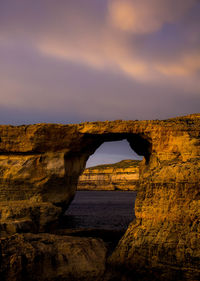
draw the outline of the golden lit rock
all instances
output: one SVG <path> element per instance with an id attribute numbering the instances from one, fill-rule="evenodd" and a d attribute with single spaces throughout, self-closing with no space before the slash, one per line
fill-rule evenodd
<path id="1" fill-rule="evenodd" d="M 0 211 L 1 215 L 0 228 L 4 233 L 39 231 L 43 231 L 62 214 L 70 203 L 76 191 L 79 175 L 83 172 L 87 160 L 103 142 L 127 139 L 132 149 L 144 158 L 140 166 L 140 181 L 135 207 L 136 220 L 129 227 L 109 261 L 112 266 L 118 268 L 123 267 L 129 272 L 150 272 L 155 275 L 162 271 L 163 280 L 199 280 L 200 252 L 200 162 L 200 114 L 159 121 L 127 121 L 95 122 L 72 125 L 41 124 L 26 126 L 0 126 Z"/>

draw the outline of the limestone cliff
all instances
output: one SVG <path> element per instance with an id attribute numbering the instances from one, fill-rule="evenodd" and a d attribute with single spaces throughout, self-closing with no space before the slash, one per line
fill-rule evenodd
<path id="1" fill-rule="evenodd" d="M 44 231 L 66 210 L 76 191 L 79 175 L 83 172 L 87 159 L 103 142 L 127 139 L 132 149 L 144 158 L 140 166 L 140 184 L 135 205 L 135 213 L 136 219 L 130 226 L 109 261 L 111 266 L 116 269 L 122 268 L 126 272 L 137 274 L 145 272 L 161 280 L 200 280 L 200 274 L 200 176 L 200 114 L 159 121 L 120 121 L 83 123 L 76 125 L 67 125 L 45 124 L 14 126 L 5 125 L 0 127 L 0 224 L 1 234 L 8 233 L 31 231 Z"/>
<path id="2" fill-rule="evenodd" d="M 80 190 L 137 190 L 139 179 L 139 166 L 140 160 L 124 160 L 114 164 L 109 164 L 96 166 L 85 169 L 83 173 L 79 178 L 78 186 L 77 189 Z"/>

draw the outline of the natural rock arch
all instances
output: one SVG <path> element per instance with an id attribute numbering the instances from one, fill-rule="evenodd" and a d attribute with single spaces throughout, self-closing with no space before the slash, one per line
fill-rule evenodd
<path id="1" fill-rule="evenodd" d="M 199 275 L 200 253 L 199 237 L 200 233 L 199 223 L 200 215 L 199 185 L 200 181 L 200 114 L 160 121 L 113 121 L 85 123 L 74 125 L 41 124 L 25 126 L 0 126 L 0 165 L 1 169 L 0 180 L 0 202 L 1 222 L 0 227 L 2 232 L 11 233 L 22 231 L 43 231 L 63 213 L 75 194 L 78 177 L 82 171 L 89 156 L 105 141 L 127 139 L 134 151 L 145 158 L 141 166 L 140 177 L 140 184 L 135 207 L 136 220 L 131 225 L 110 259 L 110 264 L 124 267 L 135 271 L 148 268 L 156 268 L 155 273 L 164 268 L 169 280 L 175 278 L 178 271 L 186 279 L 198 280 Z"/>
<path id="2" fill-rule="evenodd" d="M 136 191 L 139 184 L 139 168 L 140 164 L 144 157 L 137 154 L 130 146 L 126 139 L 118 141 L 113 141 L 105 142 L 88 158 L 85 169 L 79 177 L 77 188 L 77 190 L 82 191 L 86 191 L 93 190 L 97 191 L 108 190 L 112 191 L 116 190 L 129 191 Z M 131 214 L 132 215 L 132 210 L 130 210 Z"/>
<path id="3" fill-rule="evenodd" d="M 81 149 L 75 152 L 73 151 L 65 154 L 65 161 L 66 173 L 68 176 L 68 184 L 75 187 L 74 188 L 75 191 L 78 183 L 78 179 L 81 174 L 85 168 L 88 158 L 104 143 L 110 141 L 118 141 L 126 139 L 130 146 L 133 150 L 135 152 L 140 156 L 144 156 L 144 160 L 143 162 L 147 164 L 150 160 L 151 152 L 151 148 L 152 146 L 150 141 L 143 136 L 138 134 L 130 133 L 106 133 L 101 135 L 95 134 L 85 134 L 84 139 L 84 143 L 81 147 Z"/>

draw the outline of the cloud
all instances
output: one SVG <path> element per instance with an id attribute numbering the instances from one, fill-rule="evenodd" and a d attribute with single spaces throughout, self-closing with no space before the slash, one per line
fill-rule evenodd
<path id="1" fill-rule="evenodd" d="M 133 50 L 130 54 L 128 49 L 123 42 L 119 42 L 119 40 L 115 40 L 105 37 L 97 39 L 99 42 L 98 47 L 92 42 L 87 41 L 87 47 L 85 47 L 84 39 L 79 38 L 79 47 L 74 46 L 70 46 L 67 42 L 62 42 L 62 44 L 58 41 L 50 40 L 48 39 L 44 41 L 42 39 L 38 44 L 38 48 L 44 55 L 56 57 L 60 59 L 64 59 L 68 61 L 72 61 L 81 64 L 94 68 L 98 70 L 108 70 L 108 69 L 112 72 L 123 72 L 132 77 L 141 80 L 150 78 L 148 71 L 148 65 L 140 58 L 135 55 Z M 104 45 L 100 45 L 102 41 Z"/>
<path id="2" fill-rule="evenodd" d="M 136 33 L 151 33 L 157 31 L 162 28 L 165 23 L 171 23 L 175 22 L 189 10 L 193 6 L 196 1 L 194 0 L 159 0 L 109 0 L 109 15 L 111 23 L 117 28 L 122 29 L 120 30 Z"/>
<path id="3" fill-rule="evenodd" d="M 192 54 L 187 54 L 185 55 L 176 62 L 174 63 L 172 62 L 163 64 L 159 64 L 156 66 L 159 71 L 160 72 L 166 75 L 173 76 L 184 76 L 193 75 L 195 72 L 200 71 L 200 52 Z"/>
<path id="4" fill-rule="evenodd" d="M 141 1 L 137 0 L 114 0 L 107 2 L 108 6 L 105 5 L 101 20 L 98 18 L 95 22 L 93 16 L 96 10 L 89 10 L 90 14 L 86 17 L 85 12 L 78 10 L 72 9 L 72 15 L 68 17 L 69 12 L 67 12 L 66 19 L 59 15 L 59 22 L 55 25 L 49 18 L 50 25 L 45 31 L 45 36 L 39 36 L 36 41 L 36 46 L 42 54 L 82 64 L 96 69 L 103 70 L 108 69 L 113 72 L 121 72 L 131 77 L 140 81 L 159 82 L 166 77 L 173 76 L 189 76 L 198 70 L 198 64 L 192 61 L 194 56 L 190 54 L 194 46 L 188 47 L 188 39 L 192 32 L 192 27 L 184 39 L 173 37 L 174 45 L 177 45 L 178 40 L 184 40 L 187 49 L 183 45 L 175 48 L 180 51 L 173 54 L 173 49 L 165 47 L 163 51 L 160 47 L 161 38 L 154 50 L 146 48 L 151 40 L 151 33 L 162 33 L 163 26 L 167 23 L 177 23 L 189 13 L 196 2 L 195 0 L 171 0 L 167 1 L 163 0 L 145 0 Z M 168 43 L 165 38 L 166 44 L 171 44 L 169 36 Z M 109 22 L 104 13 L 107 12 Z M 192 36 L 197 37 L 197 34 Z M 177 36 L 179 36 L 177 29 Z M 65 31 L 63 29 L 64 25 Z"/>
<path id="5" fill-rule="evenodd" d="M 197 1 L 193 0 L 116 0 L 102 1 L 101 4 L 97 1 L 89 0 L 82 1 L 62 0 L 58 4 L 51 0 L 44 1 L 43 5 L 39 4 L 40 1 L 22 0 L 16 5 L 12 0 L 3 1 L 4 5 L 0 11 L 0 31 L 2 42 L 10 44 L 19 40 L 27 42 L 43 55 L 77 63 L 103 71 L 108 69 L 112 72 L 121 72 L 131 77 L 140 81 L 161 81 L 164 76 L 184 76 L 191 75 L 198 70 L 198 65 L 195 66 L 196 62 L 192 63 L 186 58 L 194 57 L 190 55 L 191 47 L 184 48 L 188 43 L 188 39 L 193 32 L 193 38 L 197 38 L 199 33 L 194 33 L 193 28 L 188 31 L 187 38 L 184 38 L 184 46 L 178 46 L 179 53 L 174 51 L 172 48 L 162 50 L 161 42 L 165 40 L 166 47 L 173 40 L 175 45 L 183 39 L 174 37 L 167 40 L 161 37 L 153 49 L 145 47 L 150 45 L 152 32 L 163 33 L 162 29 L 165 23 L 177 23 L 189 13 Z M 180 36 L 177 30 L 177 36 Z"/>
<path id="6" fill-rule="evenodd" d="M 131 119 L 166 118 L 178 113 L 183 114 L 199 110 L 199 63 L 200 43 L 199 32 L 200 20 L 199 15 L 200 7 L 192 0 L 170 1 L 159 0 L 121 1 L 73 0 L 47 1 L 20 0 L 16 2 L 9 0 L 2 0 L 0 4 L 0 60 L 1 106 L 11 112 L 12 118 L 12 110 L 24 120 L 27 113 L 35 114 L 45 121 L 66 122 L 70 120 L 81 121 L 113 119 Z M 114 20 L 115 9 L 113 5 L 124 5 L 125 9 L 120 9 L 122 16 Z M 122 23 L 128 18 L 128 23 Z"/>

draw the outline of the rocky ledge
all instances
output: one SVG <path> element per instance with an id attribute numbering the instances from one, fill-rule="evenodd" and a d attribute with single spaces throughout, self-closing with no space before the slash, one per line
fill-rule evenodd
<path id="1" fill-rule="evenodd" d="M 110 164 L 100 165 L 92 167 L 85 169 L 83 173 L 79 178 L 77 189 L 80 190 L 137 190 L 138 185 L 139 181 L 139 166 L 140 160 L 124 160 L 114 164 Z"/>
<path id="2" fill-rule="evenodd" d="M 139 184 L 135 206 L 135 212 L 136 220 L 132 222 L 108 261 L 109 267 L 117 278 L 112 280 L 152 280 L 180 280 L 195 281 L 200 280 L 200 134 L 200 113 L 161 121 L 113 121 L 85 123 L 74 125 L 40 124 L 33 125 L 13 126 L 6 125 L 0 126 L 0 217 L 1 245 L 0 252 L 2 280 L 11 280 L 18 268 L 21 268 L 17 281 L 28 280 L 26 276 L 30 276 L 29 268 L 33 268 L 36 276 L 37 267 L 33 266 L 47 253 L 46 258 L 41 270 L 45 270 L 45 266 L 50 267 L 52 271 L 59 267 L 58 275 L 54 280 L 69 280 L 69 275 L 59 277 L 60 268 L 59 264 L 61 259 L 69 261 L 72 256 L 63 253 L 65 246 L 61 249 L 57 246 L 51 248 L 52 239 L 56 239 L 62 245 L 65 239 L 56 235 L 52 238 L 48 238 L 39 232 L 50 231 L 56 223 L 63 215 L 74 196 L 77 188 L 78 179 L 85 167 L 87 160 L 103 142 L 127 139 L 132 149 L 139 155 L 145 156 L 139 168 Z M 53 280 L 46 277 L 41 273 L 41 280 Z M 69 251 L 74 247 L 78 253 L 80 247 L 70 246 Z M 76 264 L 74 260 L 74 267 L 79 268 L 79 259 Z M 13 271 L 9 274 L 9 265 Z M 16 234 L 28 232 L 33 234 Z M 100 259 L 96 262 L 101 263 Z"/>

